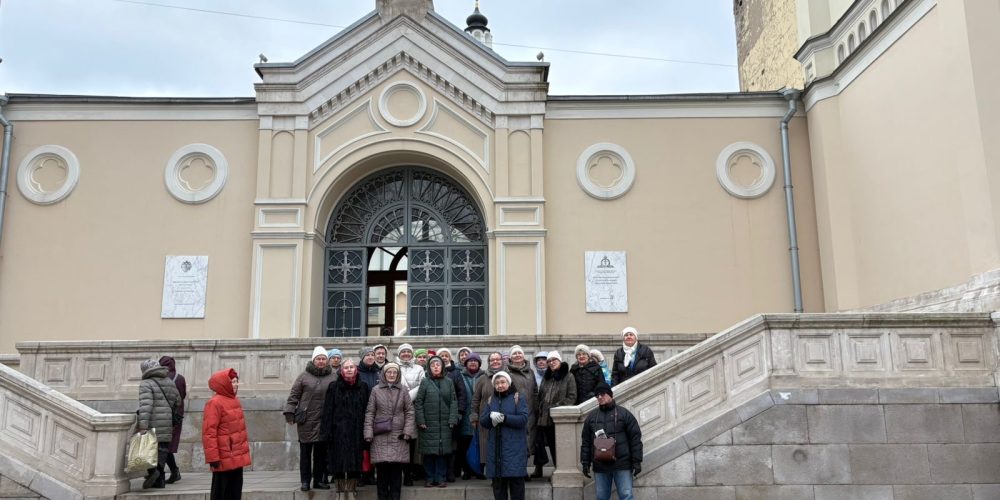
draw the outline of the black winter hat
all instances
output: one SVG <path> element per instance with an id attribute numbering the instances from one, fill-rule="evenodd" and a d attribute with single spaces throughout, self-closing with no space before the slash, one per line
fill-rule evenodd
<path id="1" fill-rule="evenodd" d="M 613 392 L 610 386 L 606 382 L 601 382 L 595 387 L 594 392 L 595 396 L 598 396 L 602 394 L 606 394 L 613 397 Z"/>

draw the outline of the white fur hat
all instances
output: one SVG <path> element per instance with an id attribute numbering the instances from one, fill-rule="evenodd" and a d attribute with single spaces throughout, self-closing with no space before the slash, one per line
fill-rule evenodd
<path id="1" fill-rule="evenodd" d="M 622 337 L 624 337 L 627 333 L 631 333 L 635 335 L 638 339 L 638 334 L 639 334 L 636 328 L 632 327 L 627 327 L 622 330 Z"/>
<path id="2" fill-rule="evenodd" d="M 590 349 L 587 345 L 583 344 L 578 344 L 574 350 L 574 354 L 578 354 L 582 352 L 588 355 L 589 357 L 590 353 Z"/>
<path id="3" fill-rule="evenodd" d="M 491 382 L 492 382 L 494 385 L 498 377 L 500 378 L 504 378 L 507 380 L 508 384 L 512 384 L 512 380 L 510 376 L 507 372 L 501 370 L 496 373 L 492 378 Z"/>
<path id="4" fill-rule="evenodd" d="M 561 361 L 562 361 L 562 359 L 561 355 L 558 351 L 554 350 L 553 351 L 549 351 L 548 354 L 547 358 L 548 360 L 557 359 Z"/>
<path id="5" fill-rule="evenodd" d="M 316 346 L 313 351 L 311 358 L 311 360 L 313 360 L 317 357 L 321 355 L 325 357 L 327 357 L 328 356 L 327 351 L 324 347 L 320 346 Z"/>

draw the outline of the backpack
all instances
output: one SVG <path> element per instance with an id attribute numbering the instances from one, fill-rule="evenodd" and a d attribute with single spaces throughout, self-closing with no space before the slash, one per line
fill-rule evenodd
<path id="1" fill-rule="evenodd" d="M 514 397 L 515 410 L 519 402 L 519 397 L 520 393 L 519 392 L 515 392 L 513 397 Z M 487 406 L 491 405 L 492 399 L 492 395 L 490 395 L 487 400 Z"/>

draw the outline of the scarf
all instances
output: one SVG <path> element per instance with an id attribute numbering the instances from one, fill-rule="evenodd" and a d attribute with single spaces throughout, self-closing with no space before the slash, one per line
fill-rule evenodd
<path id="1" fill-rule="evenodd" d="M 638 340 L 634 345 L 630 347 L 624 344 L 622 344 L 625 356 L 624 357 L 624 364 L 627 369 L 631 364 L 635 355 L 635 353 L 639 344 Z"/>

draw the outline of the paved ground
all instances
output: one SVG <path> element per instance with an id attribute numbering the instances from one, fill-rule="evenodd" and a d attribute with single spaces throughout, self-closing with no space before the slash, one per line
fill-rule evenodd
<path id="1" fill-rule="evenodd" d="M 314 490 L 307 493 L 299 491 L 300 484 L 298 471 L 257 471 L 244 473 L 243 499 L 251 500 L 337 498 L 335 489 L 328 491 Z M 168 485 L 163 489 L 142 489 L 142 479 L 132 479 L 131 484 L 131 492 L 119 495 L 118 499 L 149 500 L 155 498 L 177 500 L 194 500 L 207 499 L 211 481 L 211 473 L 184 473 L 181 481 Z M 486 480 L 472 480 L 464 481 L 460 479 L 454 483 L 449 483 L 447 488 L 424 488 L 422 481 L 416 486 L 403 488 L 403 500 L 411 499 L 456 500 L 484 500 L 492 497 L 490 482 Z M 527 482 L 528 498 L 550 498 L 549 481 L 545 479 Z M 357 500 L 367 500 L 376 498 L 375 486 L 364 486 L 358 490 Z M 546 470 L 546 475 L 552 474 Z"/>

